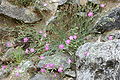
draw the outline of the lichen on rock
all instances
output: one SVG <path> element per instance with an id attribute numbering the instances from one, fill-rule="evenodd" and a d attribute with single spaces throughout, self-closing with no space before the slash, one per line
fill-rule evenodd
<path id="1" fill-rule="evenodd" d="M 77 70 L 76 69 L 77 75 L 77 80 L 104 80 L 108 79 L 113 80 L 118 78 L 119 72 L 120 66 L 119 68 L 120 62 L 120 40 L 109 40 L 111 41 L 101 42 L 96 42 L 86 43 L 78 48 L 76 55 L 78 57 L 76 66 Z"/>
<path id="2" fill-rule="evenodd" d="M 120 29 L 120 25 L 119 27 L 120 23 L 119 21 L 120 19 L 120 7 L 115 7 L 117 8 L 114 8 L 106 13 L 104 13 L 104 14 L 96 23 L 93 29 L 93 31 L 95 31 L 97 33 L 102 33 L 113 30 L 114 29 Z"/>

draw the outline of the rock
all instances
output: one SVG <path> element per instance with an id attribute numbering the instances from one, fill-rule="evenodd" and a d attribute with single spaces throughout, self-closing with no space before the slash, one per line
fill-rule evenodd
<path id="1" fill-rule="evenodd" d="M 51 17 L 46 21 L 46 25 L 48 25 L 50 22 L 54 21 L 57 16 L 53 16 Z"/>
<path id="2" fill-rule="evenodd" d="M 31 80 L 51 80 L 48 78 L 44 75 L 40 74 L 36 74 L 35 76 L 30 79 Z"/>
<path id="3" fill-rule="evenodd" d="M 26 71 L 30 68 L 35 66 L 34 65 L 32 61 L 22 61 L 18 67 L 19 69 L 16 71 L 14 72 L 23 73 L 28 72 Z"/>
<path id="4" fill-rule="evenodd" d="M 18 73 L 14 74 L 8 75 L 10 76 L 1 80 L 29 80 L 29 79 L 31 76 L 27 73 L 21 74 Z"/>
<path id="5" fill-rule="evenodd" d="M 19 64 L 21 65 L 17 65 L 19 66 L 13 70 L 9 76 L 10 77 L 3 79 L 6 80 L 10 80 L 8 79 L 13 80 L 29 80 L 31 76 L 27 71 L 31 68 L 34 67 L 33 63 L 30 61 L 23 61 Z"/>
<path id="6" fill-rule="evenodd" d="M 34 7 L 41 11 L 42 10 L 49 10 L 54 12 L 55 13 L 58 7 L 58 5 L 61 5 L 67 2 L 67 0 L 48 0 L 50 1 L 46 0 L 36 0 L 35 5 Z"/>
<path id="7" fill-rule="evenodd" d="M 45 59 L 39 61 L 38 66 L 40 68 L 41 68 L 46 64 L 54 64 L 55 66 L 55 68 L 57 68 L 61 66 L 65 69 L 64 70 L 68 68 L 70 68 L 70 64 L 68 63 L 67 62 L 67 61 L 69 58 L 70 57 L 65 54 L 61 53 L 57 53 L 51 56 L 46 56 Z"/>
<path id="8" fill-rule="evenodd" d="M 120 66 L 119 68 L 120 62 L 120 40 L 108 40 L 110 41 L 102 42 L 96 42 L 86 43 L 78 48 L 77 52 L 76 53 L 77 58 L 76 69 L 77 76 L 76 80 L 120 80 L 116 78 L 120 77 L 119 76 L 119 72 Z"/>
<path id="9" fill-rule="evenodd" d="M 100 4 L 100 0 L 87 0 L 96 4 Z"/>
<path id="10" fill-rule="evenodd" d="M 104 14 L 103 15 L 96 23 L 93 29 L 92 30 L 93 32 L 98 33 L 102 33 L 113 30 L 114 29 L 120 29 L 120 25 L 119 27 L 120 23 L 120 7 L 116 7 L 118 8 L 115 8 L 111 10 Z"/>
<path id="11" fill-rule="evenodd" d="M 1 0 L 0 9 L 0 14 L 3 14 L 15 19 L 22 21 L 26 23 L 32 23 L 40 20 L 42 18 L 38 18 L 40 17 L 38 16 L 34 13 L 33 12 L 26 8 L 21 8 L 17 6 L 11 4 L 7 1 L 5 0 Z"/>
<path id="12" fill-rule="evenodd" d="M 62 80 L 77 80 L 75 79 L 70 77 L 66 77 Z"/>
<path id="13" fill-rule="evenodd" d="M 120 39 L 120 30 L 115 30 L 111 31 L 107 32 L 109 33 L 104 34 L 102 38 L 104 38 L 101 40 L 106 41 L 107 41 L 111 39 L 113 40 L 116 39 Z M 112 38 L 109 37 L 112 36 Z"/>
<path id="14" fill-rule="evenodd" d="M 80 5 L 87 5 L 85 4 L 89 1 L 87 0 L 76 0 L 76 3 Z"/>
<path id="15" fill-rule="evenodd" d="M 66 3 L 68 1 L 66 0 L 51 0 L 51 2 L 56 3 L 58 3 L 58 5 L 62 5 Z"/>
<path id="16" fill-rule="evenodd" d="M 56 74 L 56 75 L 52 73 L 45 73 L 43 74 L 37 74 L 30 78 L 29 80 L 63 80 L 61 79 L 59 74 Z"/>
<path id="17" fill-rule="evenodd" d="M 2 79 L 8 76 L 10 72 L 10 70 L 3 69 L 5 70 L 0 69 L 0 79 Z"/>
<path id="18" fill-rule="evenodd" d="M 65 71 L 64 74 L 68 76 L 75 77 L 76 77 L 75 71 L 67 70 L 69 71 Z"/>
<path id="19" fill-rule="evenodd" d="M 13 57 L 12 53 L 16 50 L 13 48 L 11 48 L 7 50 L 6 53 L 2 54 L 4 55 L 0 57 L 0 60 L 4 61 L 3 62 L 7 61 L 11 61 Z"/>
<path id="20" fill-rule="evenodd" d="M 87 1 L 89 1 L 96 4 L 100 4 L 100 0 L 75 0 L 76 1 L 71 1 L 80 5 L 87 5 L 85 4 L 89 2 Z"/>
<path id="21" fill-rule="evenodd" d="M 36 0 L 35 4 L 35 8 L 39 10 L 40 11 L 45 10 L 49 10 L 54 12 L 55 11 L 56 12 L 58 5 L 58 3 L 53 3 L 53 1 L 51 0 L 50 1 L 46 0 L 45 1 L 41 0 Z"/>
<path id="22" fill-rule="evenodd" d="M 68 0 L 36 0 L 34 6 L 35 10 L 36 10 L 42 14 L 42 18 L 46 26 L 53 20 L 56 18 L 55 12 L 56 14 L 58 6 L 59 5 L 65 4 L 64 3 Z"/>

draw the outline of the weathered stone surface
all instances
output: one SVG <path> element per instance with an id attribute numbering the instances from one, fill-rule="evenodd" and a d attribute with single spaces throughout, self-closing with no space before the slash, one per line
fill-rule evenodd
<path id="1" fill-rule="evenodd" d="M 0 79 L 2 79 L 8 76 L 10 72 L 10 70 L 3 69 L 5 70 L 0 69 Z"/>
<path id="2" fill-rule="evenodd" d="M 41 73 L 37 74 L 30 78 L 29 80 L 63 80 L 63 78 L 60 78 L 60 75 L 55 73 L 46 73 L 40 74 Z"/>
<path id="3" fill-rule="evenodd" d="M 89 1 L 87 0 L 76 0 L 76 3 L 80 5 L 87 5 L 85 4 Z"/>
<path id="4" fill-rule="evenodd" d="M 52 3 L 51 0 L 50 1 L 46 0 L 45 1 L 41 0 L 36 0 L 35 5 L 34 4 L 35 8 L 36 8 L 41 11 L 41 10 L 45 10 L 56 11 L 58 6 L 58 3 Z"/>
<path id="5" fill-rule="evenodd" d="M 9 76 L 9 77 L 2 79 L 5 80 L 10 80 L 8 79 L 13 80 L 29 80 L 31 76 L 27 71 L 32 67 L 34 67 L 34 66 L 32 61 L 23 61 L 19 64 L 21 65 L 17 65 L 19 66 L 13 70 Z"/>
<path id="6" fill-rule="evenodd" d="M 120 25 L 119 27 L 120 23 L 120 7 L 116 7 L 118 8 L 115 8 L 109 11 L 99 19 L 95 25 L 93 32 L 99 33 L 103 33 L 107 31 L 109 31 L 115 29 L 120 29 Z"/>
<path id="7" fill-rule="evenodd" d="M 0 57 L 0 60 L 4 61 L 2 62 L 7 61 L 11 61 L 11 60 L 13 57 L 12 53 L 16 50 L 13 48 L 11 48 L 7 50 L 6 53 L 2 54 L 4 55 Z"/>
<path id="8" fill-rule="evenodd" d="M 120 59 L 120 40 L 109 40 L 111 41 L 101 42 L 96 42 L 86 43 L 78 48 L 78 52 L 77 50 L 76 55 L 78 57 L 76 66 L 77 70 L 76 69 L 77 75 L 77 79 L 75 80 L 108 80 L 106 79 L 113 80 L 119 80 Z"/>
<path id="9" fill-rule="evenodd" d="M 96 4 L 100 4 L 100 0 L 71 0 L 71 1 L 80 5 L 87 5 L 85 4 L 89 1 L 92 2 Z"/>
<path id="10" fill-rule="evenodd" d="M 66 77 L 63 79 L 60 80 L 76 80 L 76 79 L 69 77 Z"/>
<path id="11" fill-rule="evenodd" d="M 100 4 L 100 0 L 87 0 L 96 4 Z"/>
<path id="12" fill-rule="evenodd" d="M 75 71 L 68 70 L 64 72 L 65 75 L 73 77 L 76 77 Z"/>
<path id="13" fill-rule="evenodd" d="M 120 39 L 120 30 L 114 30 L 112 31 L 111 31 L 107 33 L 105 34 L 107 35 L 103 35 L 102 40 L 104 41 L 108 41 L 110 36 L 112 37 L 112 40 L 116 39 Z"/>
<path id="14" fill-rule="evenodd" d="M 22 8 L 12 5 L 8 2 L 6 0 L 2 0 L 0 6 L 0 14 L 3 14 L 16 19 L 22 21 L 24 21 L 26 23 L 32 23 L 37 21 L 41 19 L 34 13 L 28 9 L 24 8 Z"/>
<path id="15" fill-rule="evenodd" d="M 65 54 L 61 53 L 57 53 L 51 56 L 46 56 L 45 59 L 39 61 L 38 66 L 38 67 L 42 68 L 45 64 L 54 64 L 55 66 L 55 68 L 57 68 L 61 66 L 63 66 L 64 70 L 68 68 L 70 68 L 70 64 L 67 62 L 69 58 L 70 57 Z"/>
<path id="16" fill-rule="evenodd" d="M 58 3 L 58 5 L 62 5 L 68 1 L 66 0 L 50 0 L 54 3 Z"/>
<path id="17" fill-rule="evenodd" d="M 58 5 L 61 5 L 67 2 L 67 0 L 36 0 L 35 4 L 35 8 L 39 9 L 40 10 L 49 10 L 55 12 L 57 9 Z"/>
<path id="18" fill-rule="evenodd" d="M 48 78 L 44 75 L 40 74 L 36 74 L 35 76 L 30 79 L 31 80 L 51 80 Z"/>

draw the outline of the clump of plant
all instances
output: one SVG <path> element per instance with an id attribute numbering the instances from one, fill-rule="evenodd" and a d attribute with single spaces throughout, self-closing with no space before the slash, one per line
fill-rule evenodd
<path id="1" fill-rule="evenodd" d="M 21 46 L 24 51 L 26 56 L 23 56 L 13 53 L 14 57 L 15 56 L 14 58 L 18 64 L 22 59 L 29 58 L 30 58 L 35 55 L 38 55 L 41 60 L 42 58 L 43 60 L 44 56 L 54 54 L 57 52 L 67 53 L 70 54 L 75 60 L 75 53 L 78 47 L 87 41 L 84 40 L 84 37 L 88 35 L 90 33 L 90 29 L 95 21 L 97 16 L 101 10 L 99 5 L 91 3 L 88 3 L 87 6 L 79 6 L 75 4 L 65 4 L 64 6 L 60 6 L 58 10 L 59 10 L 58 17 L 47 26 L 43 26 L 45 27 L 45 29 L 37 31 L 33 27 L 29 27 L 32 25 L 25 24 L 22 26 L 18 26 L 13 30 L 17 32 L 17 36 L 16 38 L 14 47 L 16 47 Z M 63 72 L 63 69 L 64 67 L 57 69 L 59 73 Z M 42 71 L 40 72 L 46 72 L 46 68 L 44 68 L 40 70 Z M 49 64 L 49 66 L 53 66 L 53 64 Z"/>
<path id="2" fill-rule="evenodd" d="M 78 6 L 75 4 L 65 4 L 64 6 L 60 6 L 59 9 L 60 12 L 58 13 L 58 17 L 51 23 L 47 26 L 47 31 L 51 32 L 50 33 L 49 37 L 52 45 L 52 49 L 56 50 L 60 51 L 59 50 L 58 46 L 60 45 L 63 46 L 64 44 L 64 49 L 62 51 L 66 52 L 66 51 L 72 55 L 74 55 L 75 52 L 78 47 L 84 43 L 85 43 L 84 37 L 90 33 L 90 28 L 92 28 L 93 24 L 95 21 L 97 17 L 97 15 L 101 10 L 100 6 L 96 4 L 94 4 L 89 2 L 87 5 L 88 6 Z M 71 43 L 68 45 L 67 43 L 66 45 L 66 40 Z M 78 37 L 74 39 L 74 36 Z"/>
<path id="3" fill-rule="evenodd" d="M 13 61 L 17 64 L 19 64 L 24 58 L 24 51 L 19 47 L 18 47 L 15 52 L 12 53 L 13 57 Z"/>

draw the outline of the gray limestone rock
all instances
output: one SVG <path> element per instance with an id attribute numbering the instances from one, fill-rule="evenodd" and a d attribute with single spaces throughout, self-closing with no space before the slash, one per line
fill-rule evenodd
<path id="1" fill-rule="evenodd" d="M 70 64 L 67 62 L 69 58 L 69 56 L 65 54 L 61 53 L 57 53 L 51 56 L 46 56 L 45 59 L 39 61 L 38 66 L 40 68 L 42 68 L 44 65 L 49 64 L 54 64 L 55 66 L 55 68 L 57 68 L 61 66 L 63 66 L 64 70 L 68 68 L 70 68 Z"/>
<path id="2" fill-rule="evenodd" d="M 73 77 L 76 77 L 75 71 L 68 70 L 64 72 L 65 75 Z"/>
<path id="3" fill-rule="evenodd" d="M 40 20 L 41 18 L 37 16 L 38 15 L 26 8 L 21 8 L 17 6 L 11 4 L 7 1 L 5 0 L 1 0 L 0 9 L 0 14 L 3 14 L 15 19 L 22 21 L 26 23 L 33 23 Z"/>
<path id="4" fill-rule="evenodd" d="M 98 33 L 102 33 L 113 30 L 118 29 L 120 29 L 120 25 L 119 27 L 120 23 L 120 7 L 119 7 L 112 9 L 109 11 L 103 14 L 103 15 L 96 23 L 93 29 L 92 30 L 93 32 Z"/>
<path id="5" fill-rule="evenodd" d="M 102 42 L 96 42 L 86 43 L 78 48 L 77 52 L 76 53 L 77 58 L 78 56 L 77 60 L 76 67 L 77 76 L 77 80 L 108 80 L 106 79 L 113 80 L 120 80 L 118 79 L 119 77 L 120 61 L 120 40 L 108 40 L 110 41 Z"/>
<path id="6" fill-rule="evenodd" d="M 8 76 L 10 72 L 10 70 L 3 69 L 5 70 L 0 69 L 0 79 L 2 79 Z"/>
<path id="7" fill-rule="evenodd" d="M 31 80 L 49 80 L 47 77 L 41 74 L 36 74 L 35 76 L 30 79 Z"/>
<path id="8" fill-rule="evenodd" d="M 36 0 L 35 3 L 34 7 L 38 9 L 39 10 L 49 10 L 55 12 L 56 12 L 58 5 L 62 5 L 68 1 L 66 0 Z"/>

